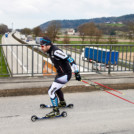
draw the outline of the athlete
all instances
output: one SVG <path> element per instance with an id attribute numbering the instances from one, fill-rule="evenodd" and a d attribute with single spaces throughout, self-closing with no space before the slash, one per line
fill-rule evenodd
<path id="1" fill-rule="evenodd" d="M 56 68 L 57 74 L 55 78 L 55 80 L 50 87 L 48 91 L 48 93 L 50 97 L 51 102 L 53 106 L 53 108 L 52 112 L 49 113 L 45 116 L 48 117 L 54 117 L 60 114 L 59 107 L 65 107 L 66 105 L 66 104 L 63 93 L 61 89 L 71 78 L 72 74 L 72 72 L 71 65 L 74 70 L 76 80 L 81 81 L 81 77 L 79 73 L 79 71 L 73 58 L 72 58 L 66 54 L 52 43 L 50 39 L 47 37 L 43 37 L 40 42 L 41 48 L 43 51 L 48 53 L 52 62 L 53 63 L 55 68 Z M 60 102 L 58 104 L 58 97 Z"/>

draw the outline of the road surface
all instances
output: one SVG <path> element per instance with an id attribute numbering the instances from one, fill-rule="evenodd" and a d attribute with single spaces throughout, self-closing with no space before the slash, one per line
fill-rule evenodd
<path id="1" fill-rule="evenodd" d="M 13 97 L 8 97 L 0 98 L 0 133 L 3 134 L 134 134 L 134 105 L 127 102 L 102 91 L 95 91 L 97 92 L 75 93 L 65 94 L 66 100 L 69 103 L 74 103 L 74 109 L 61 109 L 61 111 L 66 110 L 68 114 L 68 116 L 64 118 L 59 118 L 39 121 L 33 122 L 30 119 L 32 115 L 44 116 L 46 113 L 50 112 L 50 109 L 40 109 L 39 106 L 42 103 L 50 104 L 50 100 L 48 95 L 29 96 Z M 127 90 L 121 91 L 126 94 L 121 96 L 134 102 L 134 90 Z"/>
<path id="2" fill-rule="evenodd" d="M 7 58 L 7 61 L 11 71 L 13 75 L 14 76 L 19 74 L 22 75 L 31 76 L 31 74 L 32 72 L 36 74 L 41 74 L 42 76 L 43 70 L 43 57 L 35 52 L 32 55 L 32 50 L 27 47 L 22 45 L 12 37 L 12 33 L 10 33 L 7 39 L 4 35 L 2 38 L 2 44 L 6 45 L 4 46 L 3 47 L 4 53 Z M 15 45 L 16 43 L 17 45 Z M 33 58 L 33 62 L 32 60 Z M 20 44 L 20 47 L 19 45 Z"/>

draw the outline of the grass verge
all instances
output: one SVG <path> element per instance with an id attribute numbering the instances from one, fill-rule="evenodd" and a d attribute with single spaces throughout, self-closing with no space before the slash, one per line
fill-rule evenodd
<path id="1" fill-rule="evenodd" d="M 0 47 L 0 77 L 8 77 L 9 75 L 7 70 L 7 66 L 6 66 L 3 53 L 3 49 L 1 45 Z M 2 35 L 0 35 L 0 45 L 1 43 Z"/>

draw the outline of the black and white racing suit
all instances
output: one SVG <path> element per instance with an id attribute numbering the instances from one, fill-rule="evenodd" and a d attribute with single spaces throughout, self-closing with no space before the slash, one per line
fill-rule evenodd
<path id="1" fill-rule="evenodd" d="M 51 99 L 55 99 L 56 96 L 55 93 L 58 95 L 60 101 L 64 101 L 64 97 L 62 91 L 60 89 L 70 80 L 72 75 L 72 72 L 71 65 L 75 72 L 79 71 L 78 70 L 78 69 L 73 58 L 72 58 L 66 54 L 61 50 L 57 47 L 53 45 L 52 45 L 50 49 L 47 53 L 48 53 L 53 64 L 57 71 L 57 74 L 55 80 L 52 84 L 48 91 L 48 93 Z"/>

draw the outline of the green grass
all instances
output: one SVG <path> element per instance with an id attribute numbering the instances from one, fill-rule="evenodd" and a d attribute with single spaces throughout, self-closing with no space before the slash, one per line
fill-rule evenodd
<path id="1" fill-rule="evenodd" d="M 69 45 L 70 44 L 82 44 L 81 41 L 70 41 Z M 63 41 L 57 41 L 54 43 L 60 44 L 64 44 Z M 85 41 L 84 44 L 89 44 L 89 41 Z"/>
<path id="2" fill-rule="evenodd" d="M 128 45 L 129 45 L 133 44 L 134 46 L 134 42 L 119 42 L 115 43 L 118 45 L 119 44 L 125 45 L 123 44 Z M 70 41 L 69 45 L 70 44 L 82 44 L 82 41 Z M 55 43 L 60 44 L 64 44 L 63 41 L 55 41 Z M 83 45 L 84 44 L 91 44 L 90 42 L 88 41 L 84 41 Z M 107 42 L 100 42 L 98 44 L 110 44 Z M 93 43 L 92 44 L 96 44 L 95 42 Z"/>
<path id="3" fill-rule="evenodd" d="M 3 54 L 2 53 L 3 51 L 1 45 L 0 47 L 0 77 L 8 77 L 9 76 L 8 73 L 7 68 L 5 63 Z M 0 45 L 1 43 L 1 41 L 2 35 L 0 35 Z"/>
<path id="4" fill-rule="evenodd" d="M 1 43 L 2 35 L 0 33 L 0 45 Z"/>
<path id="5" fill-rule="evenodd" d="M 121 52 L 134 52 L 134 46 L 129 47 L 131 46 L 124 46 L 122 45 L 127 45 L 134 44 L 134 42 L 131 43 L 127 42 L 128 43 L 124 42 L 118 42 L 117 45 L 119 44 L 121 46 L 113 46 L 112 50 L 118 51 Z M 70 41 L 69 45 L 70 44 L 73 44 L 77 46 L 75 47 L 76 46 L 72 46 L 78 49 L 83 48 L 86 46 L 81 47 L 83 46 L 78 46 L 76 45 L 81 44 L 81 41 Z M 98 46 L 101 48 L 110 49 L 110 43 L 109 46 L 107 45 L 107 47 L 105 46 Z M 57 41 L 54 43 L 60 44 L 64 44 L 63 41 Z M 84 44 L 84 45 L 87 44 L 87 45 L 90 44 L 89 41 L 85 41 Z M 107 44 L 109 43 L 103 42 L 101 43 L 95 45 L 105 44 Z"/>

